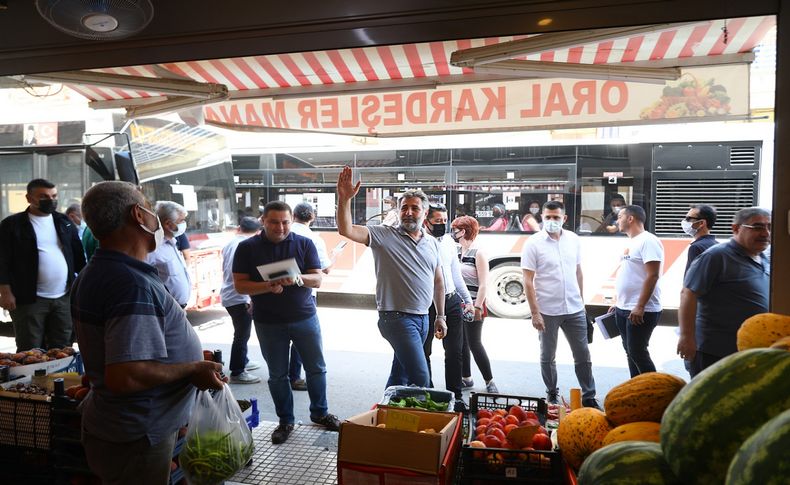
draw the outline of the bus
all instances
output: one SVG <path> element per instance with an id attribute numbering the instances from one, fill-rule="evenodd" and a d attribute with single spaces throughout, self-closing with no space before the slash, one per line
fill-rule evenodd
<path id="1" fill-rule="evenodd" d="M 342 166 L 349 165 L 362 180 L 362 188 L 351 204 L 355 224 L 379 224 L 385 216 L 384 201 L 410 188 L 421 188 L 433 202 L 445 204 L 450 220 L 461 215 L 475 216 L 483 229 L 492 225 L 494 206 L 504 207 L 510 222 L 506 231 L 481 231 L 477 244 L 486 249 L 491 267 L 487 307 L 497 317 L 524 318 L 529 316 L 519 263 L 522 246 L 533 231 L 519 223 L 532 205 L 555 199 L 565 203 L 568 219 L 564 229 L 576 232 L 582 239 L 585 302 L 591 315 L 602 314 L 613 301 L 615 276 L 627 237 L 606 227 L 612 197 L 622 196 L 626 203 L 643 206 L 649 217 L 645 228 L 659 236 L 664 246 L 666 260 L 661 284 L 665 323 L 675 321 L 689 241 L 679 223 L 691 204 L 702 203 L 716 206 L 719 219 L 712 232 L 721 240 L 730 237 L 730 222 L 737 209 L 758 205 L 770 207 L 772 123 L 714 123 L 708 130 L 696 125 L 692 133 L 679 134 L 683 129 L 658 130 L 657 140 L 599 140 L 587 143 L 549 143 L 521 146 L 484 146 L 429 148 L 398 148 L 383 150 L 327 151 L 258 153 L 234 152 L 233 165 L 239 213 L 257 216 L 264 203 L 277 199 L 293 205 L 304 200 L 315 206 L 318 217 L 313 226 L 332 248 L 342 240 L 335 227 L 335 184 Z M 363 245 L 349 243 L 323 282 L 320 292 L 370 296 L 375 290 L 372 252 Z"/>

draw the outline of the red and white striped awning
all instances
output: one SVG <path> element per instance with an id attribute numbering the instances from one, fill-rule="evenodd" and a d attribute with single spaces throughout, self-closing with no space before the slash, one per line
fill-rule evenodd
<path id="1" fill-rule="evenodd" d="M 173 78 L 226 85 L 231 98 L 258 97 L 296 93 L 314 87 L 323 87 L 361 83 L 371 87 L 393 81 L 418 80 L 422 78 L 442 79 L 457 78 L 475 80 L 475 69 L 452 66 L 449 61 L 452 53 L 459 50 L 502 43 L 524 38 L 529 36 L 505 36 L 499 37 L 347 49 L 193 61 L 164 64 L 101 69 L 97 72 L 156 78 Z M 577 64 L 619 64 L 717 56 L 751 52 L 776 24 L 775 16 L 723 19 L 684 25 L 646 34 L 532 54 L 520 59 Z M 131 100 L 146 98 L 164 99 L 160 93 L 130 88 L 111 88 L 82 83 L 69 86 L 92 101 Z"/>

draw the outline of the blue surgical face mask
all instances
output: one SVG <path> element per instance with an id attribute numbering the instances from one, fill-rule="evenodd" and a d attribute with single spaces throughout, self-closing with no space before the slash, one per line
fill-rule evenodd
<path id="1" fill-rule="evenodd" d="M 562 227 L 562 222 L 555 220 L 543 220 L 543 228 L 548 232 L 553 234 L 561 231 Z"/>

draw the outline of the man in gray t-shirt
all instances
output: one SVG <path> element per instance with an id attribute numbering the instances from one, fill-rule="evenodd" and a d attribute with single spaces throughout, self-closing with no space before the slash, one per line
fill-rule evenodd
<path id="1" fill-rule="evenodd" d="M 422 227 L 428 208 L 428 199 L 421 190 L 406 191 L 398 202 L 399 223 L 396 227 L 352 225 L 350 202 L 357 193 L 362 182 L 352 183 L 352 170 L 345 166 L 337 182 L 338 201 L 337 216 L 338 229 L 340 234 L 356 242 L 369 246 L 373 252 L 377 278 L 376 297 L 379 319 L 378 324 L 381 334 L 393 346 L 394 358 L 387 385 L 413 385 L 428 387 L 431 381 L 423 352 L 423 344 L 427 336 L 428 326 L 428 310 L 433 300 L 437 309 L 435 338 L 442 339 L 446 333 L 445 299 L 439 247 L 437 240 L 427 235 Z"/>

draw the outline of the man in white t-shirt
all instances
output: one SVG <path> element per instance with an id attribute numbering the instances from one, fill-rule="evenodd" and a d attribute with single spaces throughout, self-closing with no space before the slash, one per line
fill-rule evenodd
<path id="1" fill-rule="evenodd" d="M 664 250 L 660 240 L 654 235 L 645 230 L 646 215 L 644 209 L 635 205 L 629 205 L 620 211 L 617 220 L 619 230 L 627 235 L 630 239 L 625 249 L 617 275 L 616 284 L 615 320 L 627 355 L 631 377 L 647 372 L 654 372 L 656 369 L 648 350 L 649 341 L 652 333 L 658 322 L 661 312 L 659 279 L 663 272 Z"/>
<path id="2" fill-rule="evenodd" d="M 85 258 L 76 227 L 64 214 L 56 212 L 58 195 L 56 186 L 45 179 L 35 179 L 28 184 L 26 196 L 29 206 L 25 211 L 9 216 L 0 223 L 0 306 L 8 310 L 13 322 L 18 352 L 38 348 L 60 348 L 72 344 L 72 323 L 70 310 L 69 291 L 76 274 L 85 266 Z"/>
<path id="3" fill-rule="evenodd" d="M 555 360 L 558 332 L 561 328 L 571 348 L 576 375 L 583 392 L 582 403 L 585 407 L 599 408 L 588 345 L 588 325 L 582 293 L 583 277 L 581 266 L 581 248 L 578 236 L 572 232 L 563 230 L 562 226 L 567 220 L 562 202 L 550 201 L 544 204 L 542 210 L 543 229 L 528 239 L 522 250 L 521 261 L 527 299 L 532 313 L 532 325 L 539 333 L 541 348 L 541 371 L 549 403 L 558 404 L 557 374 Z"/>

